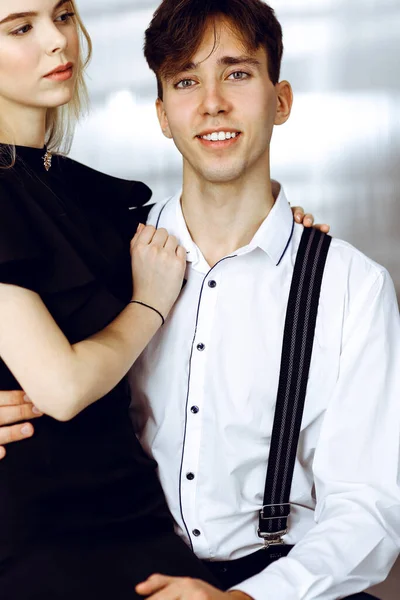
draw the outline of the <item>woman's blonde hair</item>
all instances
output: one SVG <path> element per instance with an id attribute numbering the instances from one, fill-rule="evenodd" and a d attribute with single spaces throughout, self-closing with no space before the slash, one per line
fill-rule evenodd
<path id="1" fill-rule="evenodd" d="M 46 146 L 49 151 L 67 154 L 70 149 L 76 124 L 80 117 L 84 115 L 87 111 L 89 103 L 88 91 L 84 78 L 84 71 L 91 58 L 92 52 L 92 44 L 90 36 L 81 19 L 76 6 L 75 0 L 71 0 L 72 7 L 75 14 L 74 18 L 77 25 L 80 41 L 80 52 L 79 61 L 77 67 L 78 71 L 74 95 L 68 104 L 60 107 L 49 109 L 47 113 L 46 128 Z"/>

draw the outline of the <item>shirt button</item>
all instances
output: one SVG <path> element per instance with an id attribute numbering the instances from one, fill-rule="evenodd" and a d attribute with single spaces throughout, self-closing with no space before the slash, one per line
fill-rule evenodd
<path id="1" fill-rule="evenodd" d="M 186 478 L 190 481 L 194 480 L 195 476 L 194 474 L 190 472 L 191 473 L 187 473 Z"/>
<path id="2" fill-rule="evenodd" d="M 192 529 L 192 533 L 195 537 L 199 537 L 201 534 L 201 533 L 198 529 L 194 529 L 193 531 Z"/>
<path id="3" fill-rule="evenodd" d="M 191 409 L 190 409 L 193 414 L 197 414 L 199 411 L 200 410 L 199 407 L 195 406 L 192 406 Z"/>
<path id="4" fill-rule="evenodd" d="M 197 350 L 200 351 L 204 351 L 205 349 L 205 345 L 203 343 L 199 343 L 197 346 Z"/>
<path id="5" fill-rule="evenodd" d="M 211 280 L 208 282 L 208 286 L 213 289 L 214 288 L 218 285 L 217 284 L 215 280 Z"/>

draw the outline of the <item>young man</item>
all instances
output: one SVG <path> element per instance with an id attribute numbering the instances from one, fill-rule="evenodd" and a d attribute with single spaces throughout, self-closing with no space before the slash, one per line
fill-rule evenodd
<path id="1" fill-rule="evenodd" d="M 290 115 L 293 95 L 288 81 L 279 82 L 282 47 L 281 29 L 271 8 L 259 0 L 163 0 L 146 34 L 145 55 L 158 80 L 157 112 L 164 135 L 173 140 L 183 156 L 183 191 L 152 210 L 149 222 L 174 234 L 188 250 L 187 282 L 168 322 L 147 348 L 133 369 L 133 395 L 143 443 L 159 464 L 160 477 L 179 532 L 200 558 L 209 562 L 215 573 L 229 571 L 248 572 L 247 566 L 254 561 L 253 576 L 234 586 L 237 598 L 301 600 L 367 597 L 362 591 L 386 578 L 400 550 L 399 440 L 400 426 L 400 324 L 395 292 L 387 271 L 344 242 L 332 239 L 323 280 L 305 406 L 290 498 L 291 509 L 286 544 L 295 544 L 289 555 L 265 567 L 257 567 L 263 542 L 257 533 L 269 453 L 280 366 L 280 357 L 289 289 L 303 227 L 295 225 L 282 188 L 270 179 L 270 141 L 274 125 L 284 124 Z M 226 595 L 199 582 L 155 576 L 137 589 L 155 599 L 222 598 Z"/>

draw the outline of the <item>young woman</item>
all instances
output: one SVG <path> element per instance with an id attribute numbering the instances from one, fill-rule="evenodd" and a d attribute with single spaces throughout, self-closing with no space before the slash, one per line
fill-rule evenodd
<path id="1" fill-rule="evenodd" d="M 34 437 L 8 447 L 7 458 L 0 462 L 0 597 L 5 600 L 85 600 L 109 598 L 135 599 L 134 586 L 154 572 L 213 580 L 173 531 L 173 526 L 156 473 L 156 465 L 143 452 L 133 432 L 128 412 L 130 399 L 124 375 L 167 316 L 181 288 L 185 265 L 185 252 L 167 232 L 137 225 L 139 212 L 130 208 L 143 205 L 151 195 L 144 184 L 119 180 L 94 171 L 52 152 L 68 149 L 74 121 L 85 101 L 84 65 L 80 39 L 85 40 L 90 57 L 90 40 L 71 0 L 1 0 L 0 13 L 0 390 L 23 389 L 43 416 L 37 423 Z"/>
<path id="2" fill-rule="evenodd" d="M 142 204 L 151 196 L 145 185 L 110 178 L 49 152 L 59 148 L 73 116 L 78 115 L 85 93 L 79 35 L 85 36 L 90 50 L 90 42 L 71 0 L 2 0 L 0 7 L 0 341 L 0 390 L 24 389 L 38 410 L 46 414 L 37 424 L 35 435 L 23 444 L 15 444 L 0 465 L 0 597 L 5 600 L 135 598 L 134 586 L 155 571 L 208 578 L 208 573 L 173 532 L 173 526 L 156 473 L 156 464 L 144 454 L 135 436 L 128 413 L 130 399 L 124 375 L 167 316 L 182 286 L 186 253 L 166 231 L 141 226 L 135 236 L 138 223 L 131 205 Z M 131 237 L 132 262 L 129 255 Z"/>

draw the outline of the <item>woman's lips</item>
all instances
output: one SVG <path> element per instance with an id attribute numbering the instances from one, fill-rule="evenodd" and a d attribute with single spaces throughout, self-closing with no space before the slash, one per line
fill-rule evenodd
<path id="1" fill-rule="evenodd" d="M 71 78 L 73 74 L 73 65 L 67 65 L 66 68 L 55 71 L 45 76 L 45 78 L 50 80 L 57 81 L 65 81 Z"/>

